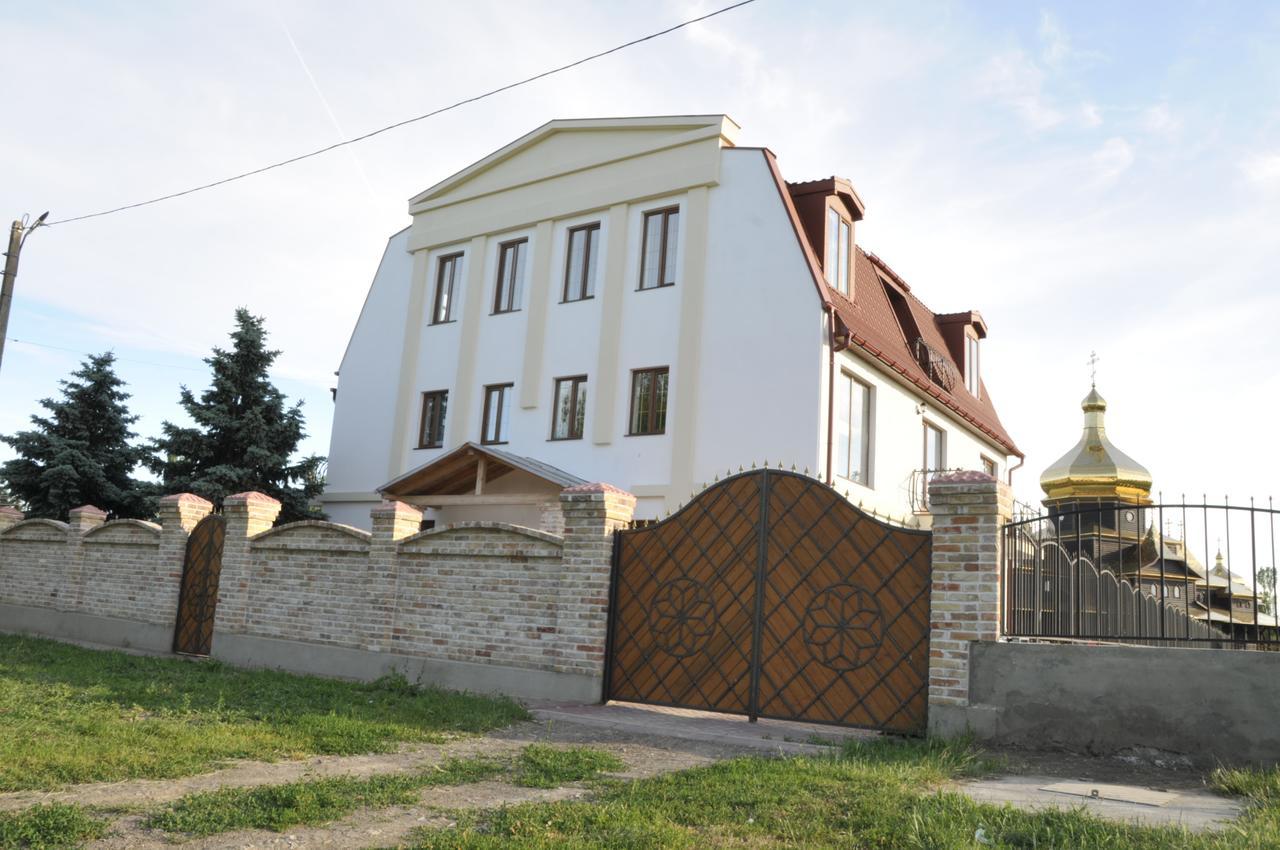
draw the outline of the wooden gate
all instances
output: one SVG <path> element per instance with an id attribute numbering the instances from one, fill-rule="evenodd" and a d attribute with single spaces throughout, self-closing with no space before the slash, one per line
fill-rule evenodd
<path id="1" fill-rule="evenodd" d="M 194 655 L 208 655 L 211 647 L 222 555 L 225 537 L 225 520 L 221 515 L 211 514 L 200 521 L 193 530 L 187 541 L 173 645 L 173 652 Z"/>
<path id="2" fill-rule="evenodd" d="M 672 517 L 651 526 L 620 532 L 616 537 L 605 689 L 609 699 L 745 714 L 750 716 L 866 727 L 906 733 L 923 733 L 927 715 L 928 649 L 931 533 L 889 526 L 858 510 L 831 488 L 813 478 L 780 470 L 758 470 L 733 476 L 708 488 Z"/>

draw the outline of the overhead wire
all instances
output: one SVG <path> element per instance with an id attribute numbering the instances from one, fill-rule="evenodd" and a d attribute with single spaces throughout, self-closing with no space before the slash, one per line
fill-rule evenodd
<path id="1" fill-rule="evenodd" d="M 657 38 L 756 2 L 756 0 L 741 0 L 732 4 L 666 28 L 477 95 L 471 96 L 439 108 L 315 150 L 218 180 L 146 200 L 95 212 L 49 222 L 48 227 L 105 216 L 170 200 L 217 187 L 286 166 L 364 141 L 387 132 L 424 120 L 526 85 Z"/>

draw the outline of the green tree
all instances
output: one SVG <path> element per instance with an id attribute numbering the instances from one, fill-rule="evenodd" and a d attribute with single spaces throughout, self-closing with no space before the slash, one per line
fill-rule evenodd
<path id="1" fill-rule="evenodd" d="M 212 369 L 212 384 L 198 399 L 183 385 L 179 402 L 195 424 L 191 428 L 163 422 L 163 437 L 154 441 L 153 470 L 161 476 L 165 493 L 192 492 L 218 504 L 228 495 L 246 491 L 264 492 L 282 502 L 281 522 L 320 516 L 309 508 L 309 502 L 324 486 L 319 471 L 324 460 L 320 455 L 293 459 L 305 431 L 301 401 L 287 407 L 285 396 L 269 381 L 268 370 L 281 352 L 267 349 L 263 320 L 242 308 L 236 310 L 231 350 L 214 347 L 212 356 L 204 360 Z"/>
<path id="2" fill-rule="evenodd" d="M 17 501 L 29 516 L 65 519 L 69 510 L 88 503 L 117 516 L 145 518 L 155 515 L 155 485 L 131 477 L 134 470 L 150 456 L 147 448 L 130 444 L 136 433 L 130 429 L 138 417 L 130 414 L 125 401 L 131 396 L 123 390 L 124 383 L 114 371 L 115 355 L 109 352 L 90 356 L 68 380 L 60 381 L 63 397 L 39 402 L 50 414 L 30 417 L 35 428 L 0 438 L 19 455 L 0 466 L 0 478 L 9 497 Z"/>
<path id="3" fill-rule="evenodd" d="M 1276 595 L 1277 572 L 1274 567 L 1259 568 L 1256 574 L 1259 598 L 1258 602 L 1261 612 L 1273 614 Z"/>

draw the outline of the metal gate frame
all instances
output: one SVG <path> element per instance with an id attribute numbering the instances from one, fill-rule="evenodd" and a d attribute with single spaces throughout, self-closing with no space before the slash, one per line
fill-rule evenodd
<path id="1" fill-rule="evenodd" d="M 603 698 L 746 715 L 753 721 L 760 717 L 883 729 L 911 734 L 923 732 L 927 718 L 929 614 L 929 561 L 933 534 L 889 525 L 853 506 L 824 482 L 794 472 L 762 469 L 731 476 L 703 491 L 678 512 L 657 524 L 615 533 L 609 597 L 609 622 L 606 639 Z M 728 708 L 641 698 L 617 688 L 620 641 L 627 641 L 620 615 L 624 562 L 624 541 L 627 536 L 651 534 L 674 522 L 687 539 L 693 526 L 706 516 L 724 538 L 711 544 L 732 547 L 719 560 L 750 560 L 749 544 L 744 536 L 737 546 L 711 513 L 730 490 L 750 477 L 757 480 L 759 502 L 754 519 L 754 559 L 750 606 L 734 588 L 728 588 L 737 621 L 747 612 L 751 619 L 747 698 Z M 846 701 L 857 700 L 837 719 L 778 711 L 788 703 L 786 690 L 797 680 L 816 696 L 800 713 L 808 712 L 839 684 Z M 859 568 L 879 579 L 869 561 L 885 545 L 893 548 L 875 557 L 878 562 L 898 561 L 897 570 L 913 570 L 920 575 L 887 574 L 877 586 L 865 582 Z M 876 719 L 870 706 L 861 705 L 881 687 L 899 698 L 896 709 Z M 789 512 L 805 498 L 821 507 L 816 519 L 783 529 Z M 879 666 L 889 665 L 858 698 L 853 683 L 871 675 L 854 671 L 871 663 L 882 650 L 887 653 Z M 717 656 L 700 659 L 717 674 L 730 649 L 737 648 L 738 656 L 726 659 L 732 668 L 742 667 L 746 654 L 728 640 Z M 762 675 L 779 665 L 779 660 L 797 669 L 781 686 L 769 676 L 770 698 L 762 701 Z M 860 620 L 876 625 L 856 634 L 876 637 L 853 648 L 859 658 L 848 660 L 846 637 Z M 657 570 L 634 553 L 648 571 L 647 582 L 657 593 L 680 582 L 680 577 L 658 585 Z M 808 681 L 807 671 L 813 661 L 824 667 L 829 682 L 824 689 Z M 704 594 L 693 604 L 716 603 L 707 590 L 683 589 L 682 605 L 687 608 L 690 594 Z M 813 594 L 801 615 L 791 605 L 791 595 L 800 590 Z M 910 680 L 909 693 L 901 696 L 886 679 L 891 675 Z M 852 547 L 861 557 L 851 566 L 841 566 L 832 554 L 841 549 L 846 559 Z M 645 672 L 661 677 L 648 659 L 670 649 L 650 648 L 644 651 Z M 820 630 L 839 645 L 817 649 L 810 638 Z M 740 530 L 744 504 L 730 498 L 735 513 L 728 524 Z M 803 641 L 812 658 L 795 661 L 797 639 Z M 875 722 L 848 722 L 849 715 L 861 709 Z M 819 571 L 830 581 L 818 592 L 810 582 Z M 904 600 L 893 585 L 903 580 L 911 587 Z M 677 563 L 676 553 L 664 544 L 666 565 Z M 814 608 L 832 623 L 814 626 Z M 699 542 L 692 541 L 703 561 L 713 561 Z M 718 572 L 701 583 L 689 577 L 690 585 L 704 584 L 723 578 Z M 793 562 L 797 548 L 805 548 L 803 565 Z M 730 687 L 740 695 L 741 672 Z M 697 684 L 690 685 L 702 700 L 710 702 Z M 885 593 L 890 603 L 883 611 L 878 601 Z M 649 605 L 648 621 L 661 602 Z M 904 675 L 896 669 L 905 663 L 911 667 Z M 717 608 L 713 629 L 721 629 Z M 667 619 L 683 629 L 687 621 Z M 790 579 L 791 590 L 780 589 Z M 827 614 L 833 603 L 839 612 Z M 780 630 L 771 627 L 788 620 Z M 790 503 L 777 504 L 790 495 Z M 766 642 L 772 647 L 765 658 Z"/>

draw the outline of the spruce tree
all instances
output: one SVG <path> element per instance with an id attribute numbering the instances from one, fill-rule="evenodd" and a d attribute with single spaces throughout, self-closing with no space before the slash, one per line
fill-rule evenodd
<path id="1" fill-rule="evenodd" d="M 165 493 L 192 492 L 219 505 L 227 495 L 248 491 L 264 492 L 282 502 L 281 523 L 318 516 L 307 504 L 323 487 L 319 471 L 324 459 L 318 455 L 292 459 L 305 432 L 301 401 L 286 407 L 286 397 L 269 381 L 268 370 L 281 352 L 267 349 L 263 320 L 240 307 L 235 314 L 236 329 L 231 333 L 232 349 L 214 348 L 212 356 L 204 360 L 212 369 L 212 384 L 198 399 L 183 385 L 179 402 L 196 425 L 187 428 L 166 421 L 162 427 L 164 436 L 154 441 L 153 469 L 161 476 Z"/>
<path id="2" fill-rule="evenodd" d="M 69 510 L 88 503 L 116 516 L 144 518 L 155 516 L 155 485 L 132 478 L 133 471 L 150 456 L 146 448 L 129 443 L 137 435 L 130 429 L 138 417 L 130 414 L 125 402 L 131 396 L 122 389 L 124 383 L 114 372 L 114 353 L 91 355 L 69 379 L 61 381 L 62 397 L 39 402 L 50 414 L 30 417 L 35 429 L 0 438 L 15 450 L 18 456 L 0 466 L 0 477 L 9 496 L 31 517 L 66 519 Z"/>

